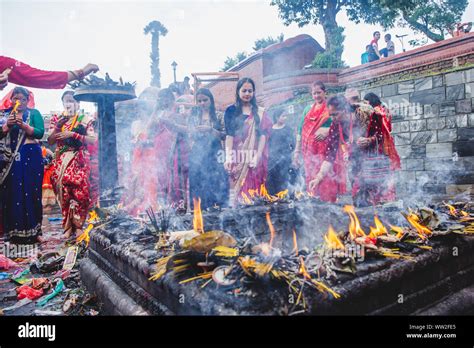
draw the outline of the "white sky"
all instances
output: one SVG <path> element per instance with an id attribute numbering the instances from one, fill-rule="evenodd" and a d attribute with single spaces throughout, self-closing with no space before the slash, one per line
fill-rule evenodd
<path id="1" fill-rule="evenodd" d="M 107 72 L 116 80 L 122 75 L 124 81 L 137 82 L 137 95 L 150 84 L 150 55 L 151 35 L 143 35 L 143 28 L 153 19 L 163 23 L 169 32 L 165 37 L 160 38 L 160 64 L 162 83 L 164 87 L 173 81 L 172 60 L 178 62 L 177 79 L 181 80 L 192 72 L 219 71 L 227 56 L 233 56 L 240 51 L 251 51 L 255 40 L 264 37 L 284 34 L 286 39 L 303 33 L 311 35 L 324 47 L 323 27 L 311 25 L 300 28 L 296 25 L 284 26 L 278 16 L 277 8 L 269 6 L 270 0 L 233 0 L 173 1 L 169 0 L 115 1 L 97 0 L 89 1 L 0 0 L 0 55 L 9 56 L 39 68 L 53 70 L 68 70 L 81 68 L 88 62 L 97 63 L 101 69 L 99 76 Z M 345 47 L 343 58 L 351 67 L 360 63 L 360 55 L 371 38 L 374 31 L 382 27 L 349 22 L 342 12 L 337 18 L 339 24 L 345 27 Z M 61 110 L 60 97 L 62 91 L 32 89 L 35 94 L 36 106 L 42 113 L 48 113 L 52 110 Z M 390 29 L 397 52 L 401 51 L 400 43 L 394 34 L 410 34 L 411 30 L 407 28 Z M 474 21 L 474 0 L 471 0 L 463 18 L 466 21 Z M 405 38 L 405 48 L 409 49 L 408 38 Z"/>

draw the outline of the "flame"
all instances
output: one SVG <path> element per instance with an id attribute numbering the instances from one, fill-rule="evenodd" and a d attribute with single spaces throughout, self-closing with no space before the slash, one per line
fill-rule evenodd
<path id="1" fill-rule="evenodd" d="M 275 230 L 270 218 L 270 212 L 267 212 L 266 215 L 266 220 L 269 227 L 271 236 L 270 239 L 269 244 L 271 248 L 273 246 L 273 242 L 275 235 Z"/>
<path id="2" fill-rule="evenodd" d="M 381 235 L 387 234 L 387 230 L 377 216 L 374 216 L 375 228 L 371 226 L 370 225 L 370 230 L 369 237 L 372 238 L 376 238 Z"/>
<path id="3" fill-rule="evenodd" d="M 245 204 L 250 205 L 252 204 L 252 202 L 244 192 L 241 192 L 241 195 L 243 199 Z"/>
<path id="4" fill-rule="evenodd" d="M 285 198 L 286 197 L 288 193 L 288 189 L 286 189 L 286 190 L 278 192 L 276 195 L 277 198 L 281 200 Z"/>
<path id="5" fill-rule="evenodd" d="M 200 233 L 200 234 L 204 233 L 204 229 L 203 220 L 201 209 L 201 199 L 199 198 L 193 198 L 194 208 L 193 227 L 194 231 Z"/>
<path id="6" fill-rule="evenodd" d="M 457 211 L 455 207 L 446 203 L 444 203 L 446 207 L 447 206 L 449 208 L 450 212 L 451 215 L 455 217 L 457 216 Z"/>
<path id="7" fill-rule="evenodd" d="M 87 221 L 90 223 L 92 223 L 100 219 L 99 218 L 99 217 L 95 210 L 93 210 L 89 212 L 89 219 Z"/>
<path id="8" fill-rule="evenodd" d="M 334 230 L 332 226 L 333 225 L 330 225 L 327 233 L 324 237 L 326 244 L 327 245 L 329 249 L 345 249 L 344 245 Z"/>
<path id="9" fill-rule="evenodd" d="M 20 106 L 20 102 L 17 100 L 15 103 L 15 104 L 11 112 L 13 114 L 15 114 L 16 113 L 19 106 Z"/>
<path id="10" fill-rule="evenodd" d="M 430 235 L 432 234 L 432 232 L 428 227 L 424 226 L 419 223 L 419 218 L 416 214 L 412 213 L 408 214 L 410 215 L 404 215 L 408 222 L 415 228 L 418 233 L 420 238 L 424 240 Z"/>
<path id="11" fill-rule="evenodd" d="M 255 198 L 253 197 L 258 196 L 258 190 L 250 189 L 249 188 L 248 192 L 251 198 Z"/>
<path id="12" fill-rule="evenodd" d="M 397 232 L 396 238 L 399 239 L 403 236 L 404 232 L 404 231 L 401 227 L 390 225 L 391 230 L 395 231 L 396 232 Z"/>
<path id="13" fill-rule="evenodd" d="M 461 215 L 464 217 L 468 217 L 469 215 L 470 214 L 465 211 L 461 211 Z"/>
<path id="14" fill-rule="evenodd" d="M 89 224 L 87 228 L 85 229 L 81 235 L 77 237 L 76 242 L 78 244 L 79 244 L 83 241 L 85 241 L 87 247 L 88 245 L 89 247 L 90 237 L 89 232 L 93 229 L 94 225 L 93 224 Z"/>
<path id="15" fill-rule="evenodd" d="M 266 199 L 271 202 L 273 201 L 270 195 L 269 195 L 267 190 L 264 184 L 261 184 L 260 189 L 260 196 Z"/>
<path id="16" fill-rule="evenodd" d="M 300 256 L 299 261 L 300 259 L 300 264 L 299 273 L 305 277 L 303 278 L 310 279 L 311 279 L 311 277 L 309 273 L 307 272 L 304 261 L 303 256 Z"/>
<path id="17" fill-rule="evenodd" d="M 294 246 L 293 251 L 294 252 L 297 257 L 298 255 L 298 249 L 297 238 L 295 230 L 293 228 L 293 242 Z"/>
<path id="18" fill-rule="evenodd" d="M 354 208 L 355 207 L 351 205 L 347 205 L 343 207 L 344 212 L 348 213 L 350 218 L 349 231 L 352 239 L 354 239 L 360 236 L 365 237 L 366 235 L 364 231 L 362 229 L 360 225 L 360 222 L 355 212 Z"/>

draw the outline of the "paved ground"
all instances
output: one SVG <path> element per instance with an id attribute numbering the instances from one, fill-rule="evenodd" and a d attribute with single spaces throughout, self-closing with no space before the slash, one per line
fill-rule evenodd
<path id="1" fill-rule="evenodd" d="M 63 277 L 64 287 L 62 291 L 43 306 L 39 306 L 39 302 L 51 293 L 53 288 L 58 284 L 53 282 L 60 278 L 56 272 L 62 269 L 64 258 L 69 246 L 75 245 L 74 241 L 66 241 L 62 234 L 60 209 L 56 208 L 44 211 L 43 230 L 44 242 L 26 250 L 16 250 L 12 244 L 0 242 L 0 253 L 10 257 L 17 263 L 17 267 L 8 270 L 0 269 L 0 279 L 7 278 L 0 281 L 0 314 L 7 315 L 96 315 L 100 313 L 100 306 L 95 303 L 95 298 L 88 293 L 82 286 L 78 267 L 79 261 L 84 255 L 86 251 L 85 247 L 81 247 L 76 263 L 69 275 Z M 17 300 L 17 288 L 22 286 L 12 280 L 17 274 L 24 271 L 27 284 L 32 285 L 32 278 L 46 278 L 46 284 L 43 296 L 36 300 Z"/>

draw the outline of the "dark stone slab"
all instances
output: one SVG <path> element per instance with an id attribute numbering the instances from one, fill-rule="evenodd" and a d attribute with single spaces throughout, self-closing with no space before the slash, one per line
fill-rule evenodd
<path id="1" fill-rule="evenodd" d="M 439 103 L 445 100 L 445 89 L 443 86 L 427 90 L 416 91 L 410 94 L 410 103 L 419 103 L 424 105 L 428 104 L 432 104 Z"/>
<path id="2" fill-rule="evenodd" d="M 471 113 L 472 110 L 471 99 L 466 99 L 462 100 L 459 100 L 455 102 L 455 109 L 456 113 Z"/>
<path id="3" fill-rule="evenodd" d="M 446 100 L 450 101 L 459 100 L 464 98 L 465 89 L 464 88 L 464 84 L 458 84 L 460 85 L 448 86 L 446 88 Z"/>
<path id="4" fill-rule="evenodd" d="M 443 117 L 456 115 L 455 114 L 455 105 L 454 101 L 452 102 L 448 102 L 442 103 L 438 105 L 439 110 L 438 114 Z"/>
<path id="5" fill-rule="evenodd" d="M 438 117 L 434 118 L 431 118 L 427 120 L 427 129 L 430 130 L 434 130 L 443 129 L 446 125 L 446 121 L 445 117 Z"/>
<path id="6" fill-rule="evenodd" d="M 411 158 L 425 158 L 426 156 L 426 145 L 412 145 L 411 148 Z"/>
<path id="7" fill-rule="evenodd" d="M 461 141 L 474 141 L 474 128 L 459 128 L 458 131 L 458 140 Z"/>
<path id="8" fill-rule="evenodd" d="M 457 129 L 455 128 L 450 129 L 438 130 L 438 134 L 437 138 L 439 142 L 449 142 L 456 141 L 457 139 Z"/>
<path id="9" fill-rule="evenodd" d="M 454 142 L 453 143 L 453 152 L 457 152 L 458 156 L 462 157 L 473 156 L 474 156 L 474 141 L 456 141 Z"/>

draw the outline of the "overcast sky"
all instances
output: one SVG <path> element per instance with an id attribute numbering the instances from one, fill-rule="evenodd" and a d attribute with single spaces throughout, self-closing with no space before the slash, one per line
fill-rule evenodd
<path id="1" fill-rule="evenodd" d="M 162 0 L 136 1 L 108 1 L 104 0 L 84 1 L 0 0 L 0 54 L 15 58 L 36 67 L 53 70 L 68 70 L 80 68 L 89 62 L 98 64 L 103 75 L 107 71 L 116 81 L 120 75 L 126 81 L 137 81 L 137 96 L 150 82 L 150 55 L 151 37 L 143 35 L 143 29 L 151 20 L 158 20 L 168 28 L 168 34 L 160 39 L 160 65 L 163 87 L 173 81 L 172 61 L 178 62 L 177 75 L 178 81 L 193 72 L 220 71 L 227 56 L 232 56 L 241 51 L 251 51 L 255 40 L 263 37 L 274 36 L 284 33 L 285 39 L 301 34 L 311 34 L 324 48 L 324 37 L 322 27 L 310 25 L 300 28 L 296 25 L 284 26 L 278 16 L 277 8 L 269 6 L 270 0 L 249 1 L 237 0 L 166 1 Z M 342 12 L 337 19 L 340 25 L 344 26 L 346 38 L 343 59 L 351 66 L 357 65 L 365 45 L 371 40 L 372 31 L 382 29 L 377 26 L 350 23 Z M 33 89 L 37 108 L 44 113 L 61 109 L 60 99 L 61 91 Z M 474 0 L 471 0 L 464 16 L 464 20 L 474 21 Z M 389 32 L 395 34 L 411 34 L 409 28 L 395 28 Z M 394 39 L 397 51 L 401 51 L 400 42 Z M 408 43 L 405 39 L 405 47 L 409 48 Z"/>

